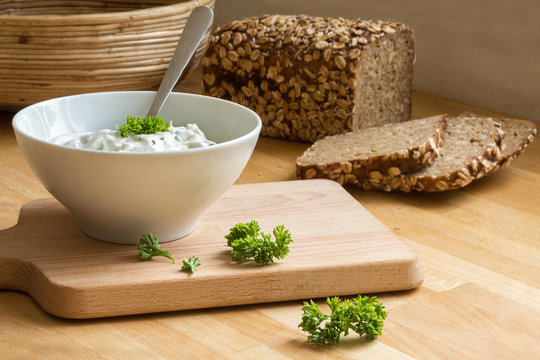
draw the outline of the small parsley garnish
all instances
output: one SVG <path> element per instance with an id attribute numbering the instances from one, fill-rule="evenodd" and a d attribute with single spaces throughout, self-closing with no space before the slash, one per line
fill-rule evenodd
<path id="1" fill-rule="evenodd" d="M 380 303 L 376 297 L 364 297 L 360 295 L 354 299 L 341 302 L 339 297 L 327 298 L 326 302 L 329 306 L 331 310 L 331 314 L 327 315 L 320 311 L 317 304 L 310 300 L 310 302 L 304 302 L 303 311 L 302 322 L 298 325 L 303 331 L 308 332 L 308 340 L 314 343 L 321 344 L 334 344 L 339 342 L 341 334 L 348 335 L 349 329 L 355 332 L 360 336 L 365 335 L 368 340 L 373 340 L 382 333 L 383 322 L 387 315 L 383 305 Z"/>
<path id="2" fill-rule="evenodd" d="M 275 259 L 282 259 L 288 254 L 289 250 L 288 244 L 293 241 L 289 232 L 283 225 L 276 226 L 273 230 L 275 241 L 271 241 L 271 234 L 266 234 L 261 231 L 257 221 L 253 220 L 247 223 L 239 223 L 230 229 L 230 233 L 226 236 L 228 246 L 232 248 L 230 253 L 233 260 L 237 262 L 244 262 L 252 258 L 256 264 L 264 265 L 274 263 Z"/>
<path id="3" fill-rule="evenodd" d="M 175 264 L 175 259 L 171 255 L 169 251 L 161 249 L 157 238 L 150 233 L 148 234 L 142 235 L 137 246 L 139 250 L 139 255 L 140 259 L 144 260 L 148 260 L 154 256 L 163 256 L 169 258 Z"/>
<path id="4" fill-rule="evenodd" d="M 171 123 L 165 123 L 164 118 L 156 116 L 146 116 L 143 118 L 137 116 L 135 117 L 128 115 L 126 122 L 127 123 L 116 129 L 120 132 L 121 137 L 128 137 L 129 135 L 133 135 L 154 134 L 154 133 L 167 131 Z"/>
<path id="5" fill-rule="evenodd" d="M 199 257 L 193 256 L 187 259 L 183 259 L 183 264 L 181 270 L 184 271 L 188 271 L 192 273 L 194 273 L 196 268 L 201 265 Z"/>

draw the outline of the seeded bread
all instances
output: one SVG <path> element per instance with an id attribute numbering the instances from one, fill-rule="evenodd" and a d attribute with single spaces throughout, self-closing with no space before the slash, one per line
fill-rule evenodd
<path id="1" fill-rule="evenodd" d="M 408 192 L 413 190 L 433 192 L 456 189 L 466 186 L 471 182 L 484 176 L 497 167 L 497 163 L 501 158 L 501 146 L 505 133 L 492 118 L 482 117 L 474 118 L 460 117 L 447 117 L 447 127 L 444 137 L 444 144 L 440 150 L 440 156 L 433 161 L 431 165 L 416 172 L 403 174 L 390 180 L 391 188 Z M 370 180 L 365 189 L 381 189 L 388 190 L 387 184 L 383 182 L 374 182 Z"/>
<path id="2" fill-rule="evenodd" d="M 206 55 L 203 59 L 203 93 L 233 101 L 251 108 L 261 116 L 263 123 L 261 135 L 312 142 L 325 136 L 338 134 L 360 129 L 408 120 L 410 115 L 413 63 L 415 55 L 415 45 L 411 30 L 402 24 L 391 22 L 351 20 L 316 17 L 271 15 L 235 21 L 218 28 L 211 37 Z"/>
<path id="3" fill-rule="evenodd" d="M 498 117 L 494 119 L 506 133 L 506 135 L 502 142 L 501 157 L 498 162 L 498 166 L 493 168 L 491 172 L 495 171 L 497 168 L 507 166 L 524 151 L 528 144 L 532 142 L 537 132 L 536 124 L 531 121 L 519 119 Z M 482 115 L 469 112 L 464 112 L 459 115 L 463 117 L 473 118 L 472 119 L 481 117 Z"/>
<path id="4" fill-rule="evenodd" d="M 296 162 L 297 175 L 298 179 L 323 178 L 328 178 L 343 184 L 357 184 L 362 185 L 365 181 L 369 187 L 376 183 L 384 183 L 390 191 L 391 179 L 397 177 L 402 173 L 415 171 L 427 166 L 438 156 L 438 152 L 442 144 L 442 136 L 446 127 L 446 117 L 441 115 L 433 117 L 408 121 L 396 124 L 390 124 L 379 127 L 374 127 L 338 135 L 329 136 L 315 142 Z"/>

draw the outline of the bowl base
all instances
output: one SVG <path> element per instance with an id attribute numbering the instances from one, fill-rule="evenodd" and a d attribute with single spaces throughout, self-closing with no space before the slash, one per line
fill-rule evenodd
<path id="1" fill-rule="evenodd" d="M 82 232 L 91 237 L 98 240 L 114 244 L 135 245 L 139 243 L 140 237 L 146 233 L 130 231 L 119 231 L 103 230 L 103 228 L 97 228 L 79 223 Z M 197 222 L 192 223 L 179 229 L 169 230 L 165 230 L 157 232 L 152 232 L 152 235 L 158 239 L 160 244 L 173 241 L 178 240 L 187 236 L 195 229 Z"/>

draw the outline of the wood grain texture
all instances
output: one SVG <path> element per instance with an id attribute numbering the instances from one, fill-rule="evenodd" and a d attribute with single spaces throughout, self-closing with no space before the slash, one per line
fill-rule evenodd
<path id="1" fill-rule="evenodd" d="M 306 180 L 232 186 L 203 216 L 194 231 L 186 237 L 163 245 L 180 264 L 173 265 L 167 258 L 157 257 L 145 262 L 138 260 L 138 251 L 135 246 L 115 245 L 90 238 L 81 232 L 74 217 L 55 199 L 35 200 L 23 206 L 16 226 L 0 231 L 0 288 L 19 290 L 28 293 L 48 312 L 66 318 L 89 318 L 225 306 L 410 289 L 420 286 L 423 277 L 416 253 L 369 213 L 337 183 L 327 180 Z M 273 227 L 284 222 L 294 239 L 286 259 L 267 266 L 258 266 L 250 262 L 238 264 L 230 260 L 224 237 L 232 225 L 257 219 L 263 231 L 270 234 Z M 179 271 L 182 259 L 199 256 L 201 265 L 193 275 Z"/>
<path id="2" fill-rule="evenodd" d="M 293 301 L 87 320 L 68 320 L 49 315 L 28 295 L 13 291 L 0 291 L 0 359 L 176 359 L 424 359 L 537 359 L 540 352 L 540 301 L 540 268 L 537 263 L 540 258 L 540 142 L 537 138 L 511 165 L 460 190 L 445 193 L 413 194 L 366 192 L 347 187 L 350 194 L 418 253 L 424 272 L 424 283 L 415 290 L 377 294 L 389 312 L 382 336 L 372 343 L 351 336 L 345 337 L 338 346 L 320 347 L 311 345 L 297 326 L 301 320 L 301 301 Z M 50 196 L 30 171 L 16 146 L 10 123 L 13 114 L 0 112 L 0 227 L 5 228 L 15 225 L 20 207 L 28 201 Z M 261 137 L 252 157 L 237 183 L 257 183 L 295 179 L 295 160 L 309 145 Z M 418 118 L 443 113 L 457 115 L 464 110 L 493 115 L 503 114 L 414 91 L 412 118 Z M 181 87 L 187 91 L 199 92 L 201 78 L 194 75 Z M 321 305 L 325 299 L 314 299 Z"/>

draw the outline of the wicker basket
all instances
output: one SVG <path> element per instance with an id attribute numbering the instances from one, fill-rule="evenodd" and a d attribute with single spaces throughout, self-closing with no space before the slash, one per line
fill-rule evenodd
<path id="1" fill-rule="evenodd" d="M 188 16 L 195 7 L 202 5 L 214 8 L 214 0 L 169 1 L 165 0 L 131 1 L 122 0 L 108 1 L 91 1 L 22 0 L 18 1 L 0 1 L 0 109 L 15 110 L 36 102 L 56 97 L 81 93 L 122 90 L 156 90 L 161 81 L 178 41 Z M 207 33 L 190 67 L 194 68 L 204 53 L 208 37 Z"/>

